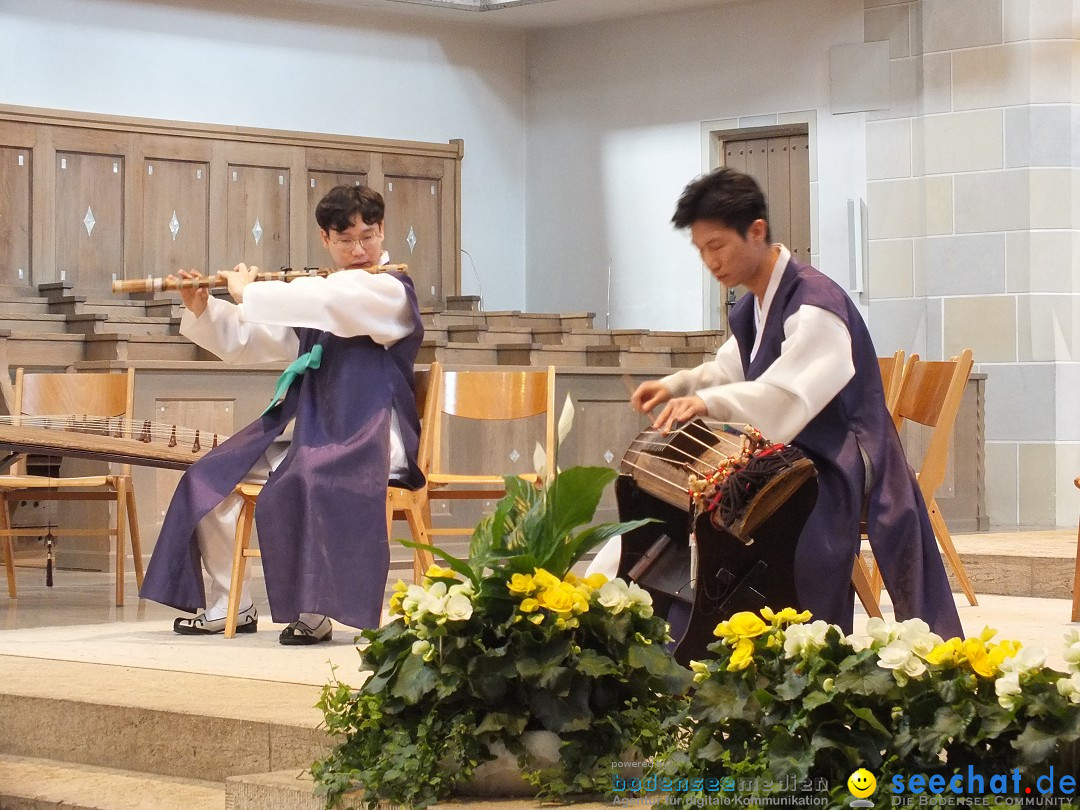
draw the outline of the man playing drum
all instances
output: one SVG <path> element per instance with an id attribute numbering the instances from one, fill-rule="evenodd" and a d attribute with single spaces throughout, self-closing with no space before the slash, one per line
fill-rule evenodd
<path id="1" fill-rule="evenodd" d="M 795 560 L 796 585 L 802 608 L 851 632 L 854 608 L 852 568 L 860 543 L 860 527 L 865 501 L 868 536 L 898 619 L 921 617 L 942 637 L 962 636 L 961 625 L 925 505 L 885 404 L 876 352 L 863 319 L 843 289 L 819 271 L 792 258 L 787 247 L 771 242 L 766 200 L 755 180 L 725 167 L 692 181 L 684 190 L 671 222 L 689 233 L 711 275 L 728 288 L 743 284 L 749 291 L 730 312 L 731 335 L 711 361 L 641 385 L 632 393 L 631 406 L 646 414 L 662 406 L 652 425 L 662 432 L 700 416 L 755 425 L 768 439 L 798 447 L 818 467 L 818 500 L 799 538 Z"/>

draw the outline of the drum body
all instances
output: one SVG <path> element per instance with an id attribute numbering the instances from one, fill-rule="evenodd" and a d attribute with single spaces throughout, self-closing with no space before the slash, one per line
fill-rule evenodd
<path id="1" fill-rule="evenodd" d="M 621 520 L 651 517 L 656 521 L 624 535 L 618 575 L 636 582 L 651 593 L 657 613 L 666 616 L 671 624 L 676 658 L 682 663 L 705 657 L 717 623 L 740 611 L 801 606 L 795 584 L 794 558 L 800 533 L 816 502 L 817 490 L 815 466 L 794 447 L 771 445 L 748 453 L 746 426 L 733 427 L 697 420 L 664 437 L 647 430 L 628 449 L 615 490 Z M 733 459 L 722 476 L 715 473 Z M 713 483 L 703 488 L 700 482 L 712 477 Z"/>

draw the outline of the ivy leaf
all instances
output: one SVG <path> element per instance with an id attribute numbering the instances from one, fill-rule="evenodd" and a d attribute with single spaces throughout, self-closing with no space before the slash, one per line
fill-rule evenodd
<path id="1" fill-rule="evenodd" d="M 438 679 L 436 671 L 425 663 L 421 656 L 410 656 L 403 662 L 391 690 L 391 694 L 402 699 L 408 704 L 413 705 L 419 702 L 422 697 L 434 688 Z"/>

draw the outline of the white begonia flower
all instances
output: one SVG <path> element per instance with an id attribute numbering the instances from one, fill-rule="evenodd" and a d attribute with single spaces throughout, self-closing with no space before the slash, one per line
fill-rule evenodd
<path id="1" fill-rule="evenodd" d="M 445 604 L 445 615 L 448 620 L 455 621 L 460 621 L 469 619 L 473 613 L 473 604 L 467 595 L 459 593 L 446 596 Z"/>
<path id="2" fill-rule="evenodd" d="M 1080 704 L 1080 672 L 1073 672 L 1068 678 L 1060 678 L 1056 683 L 1056 687 L 1060 695 L 1068 699 L 1071 703 Z"/>
<path id="3" fill-rule="evenodd" d="M 1019 681 L 1019 671 L 1011 671 L 1004 674 L 995 681 L 995 690 L 1000 705 L 1007 710 L 1011 710 L 1017 707 L 1022 701 L 1021 695 L 1022 691 Z"/>
<path id="4" fill-rule="evenodd" d="M 1045 649 L 1038 647 L 1021 647 L 1016 654 L 1004 659 L 1000 666 L 1001 671 L 1009 673 L 1013 672 L 1020 673 L 1027 672 L 1041 668 L 1045 663 L 1047 655 Z"/>
<path id="5" fill-rule="evenodd" d="M 449 587 L 447 592 L 449 596 L 453 596 L 462 595 L 471 598 L 475 593 L 472 583 L 468 581 L 454 584 Z"/>
<path id="6" fill-rule="evenodd" d="M 792 658 L 799 657 L 806 658 L 825 646 L 825 637 L 831 625 L 823 620 L 817 620 L 809 624 L 794 624 L 785 629 L 784 651 L 786 658 Z"/>
<path id="7" fill-rule="evenodd" d="M 925 671 L 925 664 L 916 656 L 907 642 L 897 639 L 878 650 L 878 666 L 893 671 L 898 682 L 903 683 L 907 677 L 917 677 Z"/>
<path id="8" fill-rule="evenodd" d="M 1073 629 L 1065 636 L 1066 648 L 1064 652 L 1064 659 L 1068 665 L 1068 669 L 1073 671 L 1080 670 L 1080 630 Z"/>
<path id="9" fill-rule="evenodd" d="M 632 601 L 627 583 L 619 579 L 614 579 L 605 583 L 599 590 L 597 597 L 598 603 L 606 608 L 613 614 L 617 614 L 630 607 Z"/>

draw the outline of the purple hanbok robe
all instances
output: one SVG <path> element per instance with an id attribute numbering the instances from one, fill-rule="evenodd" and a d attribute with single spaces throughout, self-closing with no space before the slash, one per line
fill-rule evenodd
<path id="1" fill-rule="evenodd" d="M 185 472 L 172 498 L 139 595 L 193 613 L 206 605 L 196 525 L 232 492 L 294 417 L 295 423 L 291 445 L 283 461 L 271 474 L 258 499 L 255 512 L 267 592 L 274 622 L 292 622 L 303 612 L 324 614 L 355 628 L 379 626 L 389 563 L 385 502 L 389 471 L 391 412 L 395 411 L 408 462 L 407 474 L 400 484 L 416 490 L 425 482 L 416 462 L 419 440 L 419 423 L 413 387 L 415 359 L 424 335 L 412 281 L 403 274 L 393 273 L 405 286 L 414 329 L 408 336 L 386 348 L 366 336 L 344 338 L 316 329 L 297 328 L 301 355 L 319 343 L 323 350 L 320 368 L 307 370 L 291 386 L 283 402 L 202 457 Z"/>
<path id="2" fill-rule="evenodd" d="M 860 520 L 863 514 L 865 469 L 860 447 L 872 464 L 873 480 L 866 498 L 867 533 L 898 619 L 920 617 L 943 638 L 963 636 L 959 618 L 923 498 L 887 409 L 875 350 L 862 316 L 842 288 L 815 269 L 792 259 L 787 265 L 770 306 L 759 350 L 751 362 L 750 355 L 756 336 L 752 295 L 747 295 L 733 308 L 729 320 L 747 381 L 757 379 L 780 355 L 785 321 L 805 305 L 822 308 L 843 320 L 851 337 L 854 376 L 791 442 L 817 465 L 819 490 L 817 503 L 800 536 L 796 554 L 796 582 L 802 606 L 819 618 L 852 630 L 854 593 L 851 583 L 852 566 L 860 544 Z"/>

